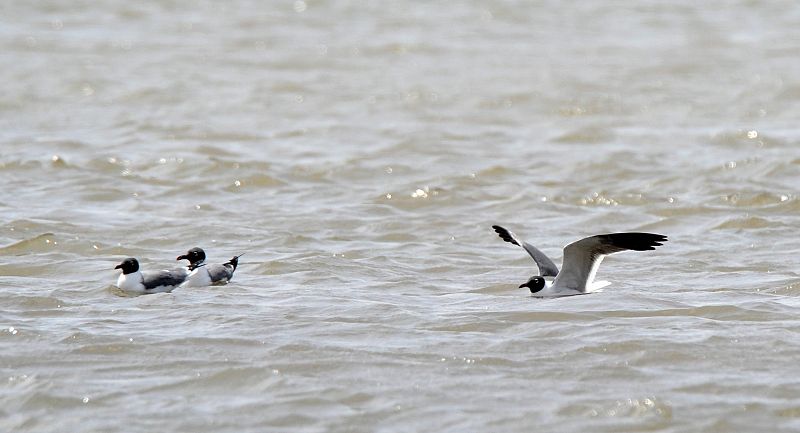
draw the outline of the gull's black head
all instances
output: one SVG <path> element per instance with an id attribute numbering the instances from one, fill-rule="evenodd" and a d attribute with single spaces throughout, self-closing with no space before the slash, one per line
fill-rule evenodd
<path id="1" fill-rule="evenodd" d="M 186 254 L 178 256 L 175 260 L 189 260 L 190 265 L 194 265 L 201 264 L 206 258 L 204 251 L 198 247 L 189 249 Z"/>
<path id="2" fill-rule="evenodd" d="M 119 264 L 114 269 L 121 269 L 124 274 L 128 274 L 136 272 L 139 270 L 139 265 L 138 261 L 134 258 L 126 258 Z"/>
<path id="3" fill-rule="evenodd" d="M 519 286 L 521 288 L 525 287 L 529 288 L 531 293 L 536 293 L 542 290 L 545 286 L 545 279 L 540 276 L 533 276 L 525 283 Z"/>

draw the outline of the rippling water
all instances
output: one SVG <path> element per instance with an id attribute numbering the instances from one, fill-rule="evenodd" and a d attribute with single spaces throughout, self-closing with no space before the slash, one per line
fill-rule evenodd
<path id="1" fill-rule="evenodd" d="M 5 2 L 0 33 L 0 181 L 0 432 L 193 431 L 518 431 L 794 431 L 800 428 L 798 218 L 800 82 L 800 15 L 793 2 L 730 1 L 711 7 L 687 1 L 569 4 L 545 1 L 417 2 L 286 1 L 285 2 Z M 614 281 L 603 293 L 562 299 L 536 300 L 516 287 L 535 271 L 524 253 L 497 238 L 490 225 L 504 224 L 560 261 L 560 247 L 580 237 L 608 231 L 642 230 L 668 234 L 671 241 L 655 252 L 617 254 L 604 262 L 598 277 Z M 199 245 L 217 262 L 247 252 L 231 285 L 124 298 L 112 288 L 120 258 L 135 255 L 148 270 L 175 265 L 174 256 Z"/>

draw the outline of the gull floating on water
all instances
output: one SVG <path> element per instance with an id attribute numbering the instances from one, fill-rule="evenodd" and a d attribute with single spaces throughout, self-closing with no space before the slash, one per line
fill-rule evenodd
<path id="1" fill-rule="evenodd" d="M 222 264 L 205 264 L 206 256 L 204 250 L 198 247 L 187 250 L 186 254 L 178 256 L 175 260 L 189 260 L 190 264 L 188 268 L 190 272 L 185 281 L 181 285 L 181 287 L 200 287 L 212 285 L 220 285 L 228 283 L 232 277 L 238 265 L 238 260 L 243 254 L 234 257 L 227 262 Z"/>
<path id="2" fill-rule="evenodd" d="M 178 286 L 186 280 L 189 274 L 186 268 L 172 270 L 168 270 L 141 272 L 137 259 L 133 258 L 127 258 L 114 268 L 122 270 L 122 274 L 118 278 L 116 286 L 126 292 L 141 294 L 150 293 L 169 292 Z"/>
<path id="3" fill-rule="evenodd" d="M 603 281 L 593 282 L 600 264 L 606 255 L 627 250 L 642 251 L 653 250 L 667 240 L 666 236 L 658 234 L 635 232 L 614 233 L 590 236 L 567 245 L 563 250 L 563 267 L 560 272 L 558 268 L 542 251 L 519 239 L 513 232 L 495 224 L 493 228 L 504 241 L 520 246 L 525 249 L 537 264 L 540 275 L 533 276 L 519 288 L 528 287 L 532 293 L 539 297 L 580 295 L 590 293 L 611 283 Z M 555 277 L 552 281 L 548 281 L 543 277 Z"/>

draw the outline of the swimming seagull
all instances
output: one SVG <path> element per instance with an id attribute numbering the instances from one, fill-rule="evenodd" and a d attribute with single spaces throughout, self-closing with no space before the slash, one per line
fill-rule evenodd
<path id="1" fill-rule="evenodd" d="M 588 293 L 610 284 L 609 282 L 593 282 L 600 264 L 606 255 L 627 250 L 642 251 L 653 250 L 667 240 L 666 236 L 658 234 L 635 232 L 604 234 L 587 237 L 567 245 L 563 250 L 563 269 L 559 272 L 558 267 L 543 253 L 531 245 L 521 240 L 512 232 L 495 224 L 493 228 L 504 241 L 520 246 L 525 249 L 537 264 L 540 274 L 532 277 L 519 288 L 528 287 L 533 294 L 540 297 L 551 296 L 568 296 Z M 548 281 L 543 277 L 555 277 L 553 281 Z"/>
<path id="2" fill-rule="evenodd" d="M 187 250 L 186 254 L 178 256 L 175 260 L 189 260 L 190 264 L 188 268 L 190 272 L 186 280 L 180 287 L 200 287 L 212 285 L 220 285 L 225 284 L 230 281 L 238 265 L 238 260 L 243 254 L 234 257 L 227 262 L 222 264 L 205 264 L 206 256 L 204 250 L 198 247 Z"/>
<path id="3" fill-rule="evenodd" d="M 127 258 L 114 268 L 122 270 L 122 274 L 118 278 L 116 286 L 124 291 L 139 294 L 165 292 L 169 292 L 185 281 L 188 275 L 185 269 L 167 270 L 144 272 L 140 272 L 138 260 L 134 258 Z"/>

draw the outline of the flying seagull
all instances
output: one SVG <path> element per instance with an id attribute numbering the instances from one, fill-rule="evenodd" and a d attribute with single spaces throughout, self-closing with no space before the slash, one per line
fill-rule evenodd
<path id="1" fill-rule="evenodd" d="M 234 257 L 227 262 L 220 264 L 205 264 L 206 256 L 204 250 L 198 247 L 187 250 L 186 254 L 178 256 L 175 260 L 189 260 L 190 264 L 188 268 L 190 272 L 186 280 L 180 287 L 200 287 L 212 285 L 220 285 L 225 284 L 230 281 L 238 265 L 238 260 L 243 254 Z"/>
<path id="2" fill-rule="evenodd" d="M 523 247 L 538 265 L 540 275 L 533 276 L 519 288 L 528 287 L 532 293 L 539 297 L 576 295 L 589 293 L 611 283 L 605 282 L 593 282 L 600 264 L 606 255 L 627 250 L 642 251 L 653 250 L 667 240 L 666 236 L 658 234 L 635 232 L 604 234 L 587 237 L 567 245 L 563 251 L 563 267 L 561 271 L 546 255 L 536 248 L 520 239 L 512 232 L 495 224 L 493 228 L 504 241 Z M 544 277 L 556 277 L 551 281 L 546 281 Z"/>
<path id="3" fill-rule="evenodd" d="M 143 272 L 139 270 L 139 262 L 134 258 L 126 258 L 119 264 L 114 269 L 121 269 L 122 273 L 118 278 L 116 286 L 126 292 L 141 294 L 149 293 L 168 292 L 174 289 L 186 280 L 188 274 L 185 269 L 167 270 Z"/>

